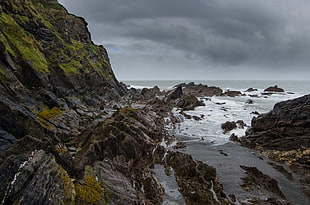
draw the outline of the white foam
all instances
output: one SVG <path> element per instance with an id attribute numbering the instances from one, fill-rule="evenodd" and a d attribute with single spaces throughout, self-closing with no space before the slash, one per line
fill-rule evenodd
<path id="1" fill-rule="evenodd" d="M 150 89 L 154 87 L 149 86 L 145 86 L 135 85 L 129 85 L 129 90 L 130 88 L 141 89 L 146 88 Z"/>
<path id="2" fill-rule="evenodd" d="M 186 111 L 185 113 L 192 116 L 205 116 L 201 120 L 197 121 L 193 119 L 186 119 L 179 114 L 177 110 L 174 109 L 174 114 L 184 119 L 180 124 L 177 134 L 193 138 L 197 140 L 205 140 L 214 144 L 215 145 L 219 145 L 227 143 L 232 133 L 234 133 L 240 137 L 244 135 L 247 127 L 235 129 L 225 134 L 223 132 L 221 125 L 227 121 L 234 121 L 243 120 L 246 125 L 251 126 L 251 120 L 255 115 L 250 113 L 255 111 L 259 113 L 266 113 L 273 109 L 274 103 L 302 96 L 301 94 L 274 94 L 270 96 L 261 95 L 262 89 L 254 92 L 244 92 L 247 96 L 228 97 L 226 96 L 214 96 L 208 99 L 201 98 L 204 102 L 206 106 L 201 106 L 192 111 Z M 253 100 L 253 104 L 246 104 L 249 99 Z M 249 94 L 253 95 L 257 94 L 259 97 L 250 97 Z"/>

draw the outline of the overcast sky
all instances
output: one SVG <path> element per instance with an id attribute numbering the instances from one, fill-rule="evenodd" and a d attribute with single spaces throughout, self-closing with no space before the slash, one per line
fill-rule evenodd
<path id="1" fill-rule="evenodd" d="M 59 0 L 71 13 L 84 17 L 86 20 L 94 42 L 107 48 L 114 72 L 119 80 L 167 80 L 171 79 L 180 80 L 237 79 L 310 79 L 310 0 L 112 0 Z"/>

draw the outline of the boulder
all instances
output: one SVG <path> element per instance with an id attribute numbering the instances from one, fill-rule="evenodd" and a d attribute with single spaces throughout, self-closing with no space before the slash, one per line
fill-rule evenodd
<path id="1" fill-rule="evenodd" d="M 232 121 L 231 122 L 229 121 L 226 122 L 221 125 L 221 127 L 224 131 L 223 133 L 225 134 L 226 133 L 236 128 L 237 128 L 237 126 L 236 122 Z"/>

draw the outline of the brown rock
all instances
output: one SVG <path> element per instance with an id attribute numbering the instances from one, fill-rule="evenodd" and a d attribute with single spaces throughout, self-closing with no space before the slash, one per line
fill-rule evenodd
<path id="1" fill-rule="evenodd" d="M 286 198 L 281 191 L 276 180 L 267 175 L 266 175 L 259 170 L 255 167 L 239 166 L 246 171 L 247 177 L 243 178 L 242 178 L 245 184 L 241 185 L 245 190 L 248 190 L 248 188 L 252 189 L 256 189 L 256 187 L 260 187 L 260 188 L 264 187 L 266 190 L 278 195 L 280 197 L 283 199 L 287 199 Z"/>

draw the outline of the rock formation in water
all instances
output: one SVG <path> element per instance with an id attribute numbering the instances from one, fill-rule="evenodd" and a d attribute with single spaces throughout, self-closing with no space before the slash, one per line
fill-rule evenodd
<path id="1" fill-rule="evenodd" d="M 290 165 L 303 176 L 303 182 L 305 185 L 305 192 L 310 196 L 309 184 L 310 178 L 310 102 L 310 95 L 306 95 L 299 98 L 278 103 L 274 106 L 273 110 L 266 114 L 262 114 L 252 119 L 251 127 L 247 132 L 245 137 L 241 138 L 241 144 L 248 147 L 256 149 L 273 159 L 278 160 Z"/>
<path id="2" fill-rule="evenodd" d="M 112 114 L 111 108 L 119 108 L 129 95 L 142 99 L 149 99 L 156 97 L 160 89 L 142 90 L 139 94 L 129 90 L 115 79 L 106 50 L 101 46 L 93 45 L 84 19 L 70 14 L 56 0 L 2 0 L 0 6 L 0 160 L 0 204 L 162 204 L 164 190 L 157 180 L 152 170 L 154 164 L 159 163 L 174 170 L 180 191 L 188 204 L 229 204 L 217 179 L 215 169 L 201 162 L 193 160 L 190 156 L 167 150 L 159 144 L 167 135 L 164 129 L 163 117 L 172 107 L 160 105 L 165 102 L 157 98 L 149 102 L 145 109 L 135 109 L 128 107 L 120 108 Z M 196 98 L 180 95 L 173 100 L 174 103 L 178 102 L 181 109 L 192 109 L 200 103 Z"/>

